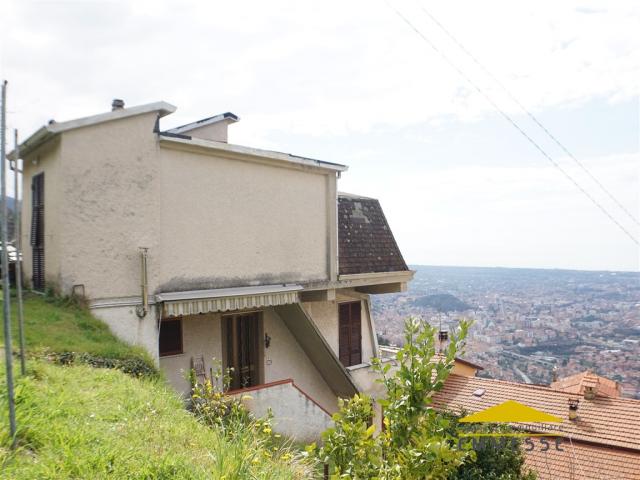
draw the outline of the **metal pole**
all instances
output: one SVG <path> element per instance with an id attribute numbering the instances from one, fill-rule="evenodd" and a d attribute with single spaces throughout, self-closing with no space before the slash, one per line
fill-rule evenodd
<path id="1" fill-rule="evenodd" d="M 18 138 L 18 130 L 14 129 L 14 150 L 15 158 L 13 162 L 14 166 L 14 228 L 15 238 L 16 260 L 15 277 L 18 312 L 21 374 L 26 375 L 26 353 L 24 327 L 23 302 L 22 285 L 22 247 L 21 208 L 21 201 L 18 194 L 19 183 L 18 179 L 21 172 L 19 168 L 20 152 Z"/>
<path id="2" fill-rule="evenodd" d="M 10 430 L 10 434 L 12 438 L 12 449 L 15 445 L 16 426 L 15 411 L 15 405 L 13 377 L 11 329 L 10 314 L 10 300 L 9 267 L 7 248 L 8 243 L 7 222 L 6 177 L 6 157 L 5 152 L 6 136 L 6 97 L 7 81 L 2 81 L 2 91 L 1 95 L 2 103 L 0 117 L 0 174 L 2 211 L 1 230 L 2 253 L 1 257 L 2 263 L 3 303 L 3 314 L 6 366 L 6 376 L 8 399 Z"/>

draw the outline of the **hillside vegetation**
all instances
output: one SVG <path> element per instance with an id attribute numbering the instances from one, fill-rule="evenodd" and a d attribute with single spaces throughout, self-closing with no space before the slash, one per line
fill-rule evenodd
<path id="1" fill-rule="evenodd" d="M 465 311 L 474 308 L 451 294 L 433 294 L 416 298 L 413 303 L 417 306 L 431 308 L 443 313 L 454 311 Z"/>
<path id="2" fill-rule="evenodd" d="M 35 354 L 29 358 L 27 375 L 22 377 L 16 368 L 17 449 L 12 452 L 8 429 L 5 368 L 0 362 L 0 477 L 10 479 L 99 479 L 106 478 L 129 479 L 242 479 L 246 478 L 269 479 L 308 478 L 313 475 L 308 463 L 288 450 L 255 437 L 250 429 L 239 428 L 230 435 L 204 425 L 185 409 L 182 401 L 157 374 L 137 377 L 112 368 L 93 368 L 82 359 L 86 353 L 90 359 L 137 359 L 144 364 L 149 361 L 147 355 L 118 341 L 105 326 L 83 309 L 38 297 L 29 297 L 25 304 L 28 349 Z M 77 352 L 70 365 L 59 365 L 60 352 Z"/>

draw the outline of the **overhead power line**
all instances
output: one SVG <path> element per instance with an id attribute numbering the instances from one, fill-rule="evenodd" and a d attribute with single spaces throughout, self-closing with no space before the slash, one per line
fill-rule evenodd
<path id="1" fill-rule="evenodd" d="M 565 170 L 534 140 L 522 129 L 514 119 L 495 103 L 491 97 L 487 94 L 468 76 L 459 68 L 427 37 L 410 21 L 397 9 L 386 0 L 386 2 L 390 9 L 394 11 L 396 15 L 406 23 L 412 31 L 413 31 L 438 54 L 442 57 L 445 62 L 452 68 L 468 83 L 506 120 L 546 158 L 555 167 L 572 183 L 623 232 L 637 245 L 640 246 L 640 242 L 619 222 L 590 194 Z"/>
<path id="2" fill-rule="evenodd" d="M 421 10 L 477 65 L 497 84 L 501 87 L 504 91 L 543 132 L 575 162 L 602 190 L 626 215 L 639 226 L 640 222 L 590 171 L 586 168 L 560 140 L 548 130 L 536 116 L 520 102 L 516 96 L 487 68 L 443 25 L 428 11 L 420 4 Z"/>

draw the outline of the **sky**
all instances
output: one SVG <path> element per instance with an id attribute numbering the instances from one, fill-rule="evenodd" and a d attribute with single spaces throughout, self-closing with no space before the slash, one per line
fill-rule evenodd
<path id="1" fill-rule="evenodd" d="M 501 85 L 542 122 L 636 219 L 640 217 L 640 34 L 640 5 L 634 1 L 428 1 L 424 0 L 172 2 L 154 1 L 54 1 L 0 0 L 0 77 L 9 80 L 8 125 L 25 137 L 52 118 L 60 122 L 109 110 L 112 98 L 123 98 L 128 106 L 163 100 L 178 106 L 177 112 L 163 119 L 162 129 L 230 110 L 242 119 L 229 130 L 230 143 L 283 151 L 348 165 L 338 189 L 379 199 L 408 264 L 627 270 L 640 269 L 640 249 L 611 219 L 535 148 L 494 108 L 502 110 L 633 237 L 640 239 L 640 227 L 585 172 L 540 130 Z M 476 65 L 431 18 L 436 18 L 483 66 Z"/>

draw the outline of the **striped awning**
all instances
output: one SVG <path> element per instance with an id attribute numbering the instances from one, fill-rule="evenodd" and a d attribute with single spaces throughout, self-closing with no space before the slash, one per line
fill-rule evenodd
<path id="1" fill-rule="evenodd" d="M 207 313 L 224 312 L 294 304 L 299 302 L 299 292 L 303 288 L 299 285 L 266 285 L 260 286 L 230 288 L 163 293 L 155 295 L 156 303 L 162 303 L 162 317 L 168 317 Z"/>

